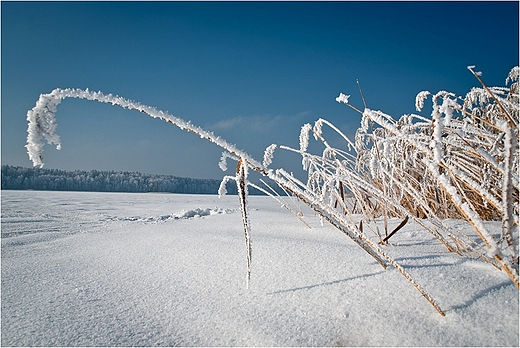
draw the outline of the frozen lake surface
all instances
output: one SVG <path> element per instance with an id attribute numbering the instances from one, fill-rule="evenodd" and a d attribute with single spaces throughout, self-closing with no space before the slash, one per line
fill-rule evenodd
<path id="1" fill-rule="evenodd" d="M 224 197 L 197 195 L 29 191 L 2 191 L 1 233 L 2 237 L 1 346 L 371 346 L 519 346 L 519 319 L 518 290 L 505 274 L 478 260 L 463 259 L 446 251 L 433 237 L 414 224 L 408 224 L 392 238 L 386 249 L 432 296 L 446 313 L 444 318 L 394 269 L 383 270 L 373 259 L 334 227 L 324 224 L 311 212 L 305 211 L 310 230 L 287 210 L 268 197 L 249 196 L 252 229 L 253 261 L 250 288 L 246 288 L 246 252 L 237 196 Z M 461 221 L 450 221 L 453 225 L 464 226 Z M 389 221 L 393 227 L 400 221 Z"/>

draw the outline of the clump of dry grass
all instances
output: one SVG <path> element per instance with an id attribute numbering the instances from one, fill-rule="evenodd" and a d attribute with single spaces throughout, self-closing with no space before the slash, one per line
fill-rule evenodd
<path id="1" fill-rule="evenodd" d="M 344 167 L 342 174 L 350 172 L 339 179 L 341 187 L 346 188 L 352 194 L 353 207 L 344 209 L 345 213 L 356 212 L 363 214 L 365 220 L 370 221 L 378 217 L 391 217 L 412 218 L 418 223 L 425 219 L 434 223 L 431 227 L 423 226 L 451 251 L 481 258 L 506 272 L 518 288 L 518 215 L 519 211 L 518 158 L 518 122 L 519 116 L 518 67 L 512 69 L 506 81 L 506 87 L 487 87 L 473 68 L 468 68 L 482 84 L 482 88 L 473 88 L 463 99 L 443 90 L 431 96 L 433 107 L 431 119 L 416 115 L 404 115 L 398 121 L 381 112 L 365 108 L 362 114 L 362 125 L 357 131 L 354 148 L 356 155 L 355 160 L 336 149 L 327 148 L 328 156 L 335 162 L 313 159 L 313 164 L 321 168 L 309 173 L 309 182 L 322 190 L 331 190 L 330 185 L 326 187 L 327 178 L 314 173 L 327 173 L 326 167 Z M 444 225 L 442 220 L 447 218 L 464 219 L 472 225 L 479 238 L 465 235 Z M 487 230 L 482 222 L 488 220 L 502 220 L 502 236 L 494 236 Z M 422 92 L 417 96 L 416 107 L 420 111 L 429 92 Z"/>
<path id="2" fill-rule="evenodd" d="M 383 249 L 388 240 L 410 219 L 432 234 L 450 251 L 466 257 L 478 257 L 505 271 L 518 288 L 518 234 L 519 196 L 518 172 L 519 68 L 515 67 L 508 76 L 505 87 L 487 87 L 471 66 L 470 70 L 479 80 L 483 87 L 473 89 L 463 99 L 444 91 L 432 95 L 433 110 L 431 118 L 415 115 L 406 115 L 397 120 L 381 112 L 366 108 L 362 111 L 348 103 L 348 96 L 342 94 L 336 99 L 362 114 L 362 122 L 353 142 L 336 127 L 324 119 L 317 120 L 314 125 L 306 124 L 301 129 L 299 150 L 273 144 L 267 148 L 262 163 L 221 138 L 177 117 L 151 107 L 116 96 L 76 89 L 56 89 L 50 93 L 41 95 L 35 107 L 26 114 L 29 122 L 27 150 L 34 165 L 43 166 L 43 140 L 61 146 L 54 115 L 61 100 L 69 97 L 95 100 L 142 112 L 165 121 L 214 143 L 224 149 L 220 165 L 225 170 L 227 158 L 238 161 L 236 176 L 225 176 L 218 194 L 225 194 L 225 182 L 235 179 L 242 213 L 247 254 L 247 279 L 249 284 L 252 262 L 251 233 L 247 203 L 247 186 L 255 186 L 281 202 L 280 198 L 268 184 L 265 189 L 248 181 L 248 170 L 252 169 L 271 179 L 295 200 L 303 202 L 360 246 L 384 268 L 390 265 L 399 271 L 432 305 L 440 314 L 444 313 L 429 294 Z M 278 148 L 295 152 L 302 156 L 302 164 L 307 173 L 307 179 L 304 183 L 282 168 L 269 169 L 274 151 Z M 452 229 L 442 221 L 447 218 L 465 219 L 472 225 L 478 237 L 466 235 Z M 348 149 L 340 149 L 330 146 L 323 134 L 324 125 L 347 141 Z M 484 220 L 502 220 L 502 236 L 496 236 L 486 231 Z M 310 134 L 324 146 L 323 153 L 318 155 L 307 152 Z M 403 218 L 401 225 L 388 234 L 386 221 L 392 217 Z M 415 103 L 418 110 L 422 109 L 429 92 L 420 92 Z M 373 221 L 377 218 L 383 218 L 385 231 L 380 231 Z M 301 219 L 301 213 L 289 204 L 282 204 Z"/>

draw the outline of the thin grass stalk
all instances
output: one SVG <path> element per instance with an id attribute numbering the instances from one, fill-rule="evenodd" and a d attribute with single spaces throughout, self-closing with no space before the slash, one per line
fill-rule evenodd
<path id="1" fill-rule="evenodd" d="M 503 215 L 502 220 L 502 234 L 505 239 L 510 250 L 511 258 L 511 263 L 515 269 L 514 269 L 518 275 L 518 265 L 515 260 L 517 252 L 513 235 L 513 227 L 514 223 L 513 212 L 513 189 L 511 177 L 512 176 L 513 158 L 513 151 L 515 144 L 515 139 L 511 125 L 509 123 L 505 125 L 505 155 L 504 172 L 502 188 Z"/>
<path id="2" fill-rule="evenodd" d="M 277 201 L 280 205 L 288 210 L 300 220 L 307 228 L 312 229 L 312 227 L 303 219 L 301 215 L 296 212 L 292 207 L 287 204 L 281 199 L 280 200 L 279 195 L 274 195 L 270 192 L 263 188 L 253 183 L 249 182 L 248 181 L 248 185 L 262 192 L 273 199 Z M 276 193 L 265 181 L 261 180 L 269 189 Z"/>
<path id="3" fill-rule="evenodd" d="M 246 179 L 247 181 L 247 167 L 245 163 L 244 159 L 241 158 L 238 163 L 236 173 L 236 181 L 239 201 L 240 205 L 241 213 L 243 224 L 246 248 L 247 256 L 247 289 L 249 286 L 251 276 L 252 256 L 252 252 L 250 232 L 250 224 L 248 212 L 248 208 L 247 197 L 248 193 Z"/>
<path id="4" fill-rule="evenodd" d="M 336 219 L 325 211 L 323 209 L 320 205 L 310 201 L 308 201 L 306 196 L 293 191 L 291 187 L 285 185 L 283 182 L 279 183 L 292 193 L 312 208 L 316 210 L 320 215 L 343 232 L 349 236 L 351 236 L 352 232 L 357 230 L 357 234 L 360 239 L 369 245 L 369 250 L 374 250 L 378 255 L 371 255 L 378 260 L 380 255 L 387 261 L 407 279 L 421 294 L 437 311 L 441 316 L 445 316 L 445 314 L 432 297 L 412 278 L 410 274 L 405 271 L 400 265 L 381 249 L 375 245 L 369 240 L 363 237 L 362 233 L 356 225 L 348 226 L 348 229 L 345 228 L 345 224 Z M 385 269 L 387 265 L 383 262 L 379 262 Z M 356 241 L 359 239 L 350 237 Z"/>
<path id="5" fill-rule="evenodd" d="M 325 205 L 320 204 L 318 199 L 311 199 L 295 185 L 293 181 L 282 180 L 282 177 L 277 177 L 272 174 L 269 177 L 289 191 L 293 195 L 297 197 L 315 211 L 322 217 L 329 221 L 330 223 L 352 239 L 357 244 L 370 255 L 384 268 L 386 268 L 386 264 L 384 260 L 373 247 L 371 241 L 364 236 L 355 225 L 349 224 L 336 216 L 327 209 Z M 277 171 L 284 176 L 290 176 L 283 170 L 281 169 Z"/>

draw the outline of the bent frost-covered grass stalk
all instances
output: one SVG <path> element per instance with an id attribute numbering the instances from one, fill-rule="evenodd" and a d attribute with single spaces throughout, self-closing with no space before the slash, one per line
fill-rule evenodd
<path id="1" fill-rule="evenodd" d="M 378 228 L 370 225 L 379 217 L 401 217 L 404 225 L 410 218 L 433 235 L 448 249 L 462 256 L 479 257 L 507 273 L 514 283 L 518 286 L 518 98 L 518 66 L 510 74 L 506 83 L 512 82 L 510 88 L 474 88 L 466 97 L 462 106 L 452 93 L 440 92 L 433 96 L 434 112 L 431 119 L 416 115 L 406 115 L 397 121 L 382 112 L 368 109 L 360 110 L 349 104 L 349 96 L 342 94 L 336 99 L 362 114 L 362 122 L 353 142 L 331 123 L 323 119 L 316 121 L 315 125 L 306 124 L 301 128 L 299 150 L 273 144 L 267 147 L 261 163 L 225 140 L 184 120 L 152 107 L 109 94 L 77 89 L 56 89 L 50 93 L 41 95 L 34 108 L 27 113 L 28 125 L 27 151 L 34 166 L 43 166 L 44 141 L 61 147 L 55 116 L 58 104 L 65 98 L 78 98 L 98 101 L 145 113 L 213 142 L 224 150 L 219 166 L 223 171 L 227 169 L 227 158 L 238 162 L 236 176 L 224 176 L 218 194 L 224 194 L 227 181 L 236 180 L 243 222 L 247 256 L 247 283 L 249 287 L 252 261 L 251 232 L 247 202 L 248 186 L 260 187 L 248 181 L 248 169 L 253 170 L 272 180 L 288 194 L 307 205 L 354 241 L 384 268 L 390 265 L 399 271 L 432 305 L 440 314 L 444 313 L 429 294 L 382 248 L 394 233 L 382 237 Z M 302 165 L 308 174 L 305 184 L 283 169 L 269 169 L 276 149 L 289 150 L 302 156 Z M 444 218 L 465 218 L 475 229 L 479 238 L 462 234 L 443 223 Z M 322 126 L 328 126 L 348 143 L 348 150 L 332 148 L 322 134 Z M 498 239 L 486 230 L 481 220 L 502 219 L 502 236 Z M 307 152 L 310 133 L 324 146 L 323 154 L 317 155 Z M 420 92 L 416 99 L 416 107 L 421 110 L 430 92 Z M 283 201 L 268 184 L 262 181 L 268 187 L 263 191 L 279 201 Z M 284 203 L 287 208 L 306 224 L 296 209 Z M 453 112 L 461 113 L 462 117 L 454 117 Z"/>

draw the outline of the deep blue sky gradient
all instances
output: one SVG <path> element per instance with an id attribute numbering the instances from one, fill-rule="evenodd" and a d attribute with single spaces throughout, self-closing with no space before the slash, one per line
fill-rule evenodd
<path id="1" fill-rule="evenodd" d="M 356 82 L 359 78 L 369 108 L 381 110 L 396 117 L 414 112 L 415 95 L 422 90 L 447 90 L 462 95 L 479 84 L 465 67 L 475 65 L 489 85 L 503 85 L 507 74 L 519 59 L 519 2 L 124 2 L 5 2 L 1 3 L 1 88 L 2 164 L 31 166 L 24 148 L 26 140 L 26 112 L 33 107 L 40 93 L 47 93 L 56 88 L 87 88 L 115 94 L 157 107 L 215 132 L 260 160 L 266 147 L 273 143 L 298 147 L 298 137 L 302 124 L 324 117 L 353 137 L 361 116 L 334 101 L 340 92 L 352 94 L 351 103 L 363 107 Z M 201 178 L 221 178 L 224 173 L 218 167 L 221 151 L 218 147 L 172 126 L 139 113 L 93 102 L 67 99 L 59 106 L 57 116 L 63 147 L 59 152 L 47 145 L 44 155 L 46 168 L 73 169 L 123 170 Z M 276 151 L 274 166 L 297 171 L 300 160 L 297 156 Z M 345 143 L 332 141 L 338 147 Z"/>

